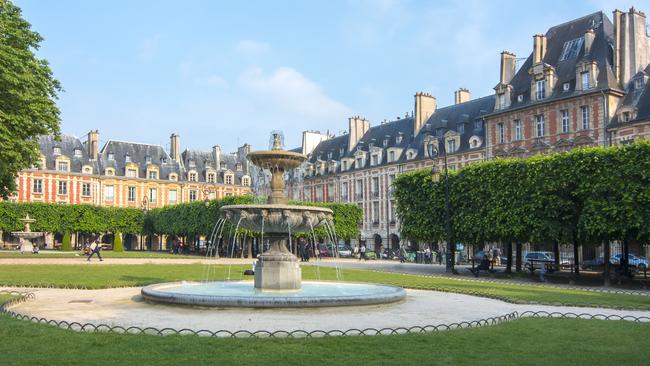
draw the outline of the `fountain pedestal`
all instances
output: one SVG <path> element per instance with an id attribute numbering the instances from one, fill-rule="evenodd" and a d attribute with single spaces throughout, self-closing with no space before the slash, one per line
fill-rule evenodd
<path id="1" fill-rule="evenodd" d="M 254 287 L 258 289 L 271 290 L 297 290 L 301 288 L 301 269 L 296 256 L 289 252 L 286 247 L 286 241 L 283 236 L 270 236 L 271 249 L 259 256 L 255 269 Z"/>

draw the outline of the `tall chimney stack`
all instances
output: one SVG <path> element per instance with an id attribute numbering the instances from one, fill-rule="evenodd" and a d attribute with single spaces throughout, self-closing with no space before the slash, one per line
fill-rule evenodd
<path id="1" fill-rule="evenodd" d="M 173 133 L 170 137 L 170 155 L 173 160 L 177 162 L 180 162 L 180 137 L 177 133 Z"/>
<path id="2" fill-rule="evenodd" d="M 414 97 L 415 99 L 415 104 L 414 131 L 413 136 L 417 136 L 417 135 L 422 127 L 428 120 L 431 115 L 436 112 L 437 105 L 437 101 L 435 97 L 428 93 L 422 92 L 417 92 Z"/>
<path id="3" fill-rule="evenodd" d="M 87 146 L 89 158 L 92 160 L 97 160 L 98 158 L 98 153 L 99 135 L 98 130 L 92 130 L 88 132 L 87 139 Z"/>
<path id="4" fill-rule="evenodd" d="M 459 88 L 458 90 L 454 92 L 454 103 L 457 104 L 463 103 L 468 101 L 471 99 L 471 95 L 469 90 L 465 88 Z"/>
<path id="5" fill-rule="evenodd" d="M 516 71 L 516 55 L 507 51 L 501 51 L 500 74 L 500 83 L 506 85 L 504 84 L 509 84 L 511 80 L 514 76 Z"/>
<path id="6" fill-rule="evenodd" d="M 221 162 L 221 149 L 219 145 L 215 145 L 212 147 L 212 151 L 213 159 L 215 163 L 215 168 L 216 170 L 220 170 Z"/>
<path id="7" fill-rule="evenodd" d="M 646 30 L 646 18 L 645 13 L 638 11 L 633 7 L 626 13 L 617 9 L 613 11 L 614 34 L 614 70 L 617 78 L 623 87 L 627 87 L 630 80 L 635 74 L 642 70 L 648 65 L 649 59 L 648 52 L 649 54 L 648 38 Z"/>
<path id="8" fill-rule="evenodd" d="M 349 118 L 349 132 L 348 151 L 352 151 L 356 146 L 363 136 L 369 129 L 369 121 L 363 117 L 358 116 L 354 116 Z"/>
<path id="9" fill-rule="evenodd" d="M 534 51 L 533 64 L 537 64 L 543 62 L 544 57 L 546 52 L 547 40 L 546 36 L 537 34 L 533 36 L 534 40 Z"/>

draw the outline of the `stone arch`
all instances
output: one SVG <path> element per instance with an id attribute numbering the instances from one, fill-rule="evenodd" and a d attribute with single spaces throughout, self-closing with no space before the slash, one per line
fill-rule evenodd
<path id="1" fill-rule="evenodd" d="M 399 249 L 400 241 L 399 236 L 395 234 L 391 234 L 389 240 L 391 250 L 397 250 Z"/>

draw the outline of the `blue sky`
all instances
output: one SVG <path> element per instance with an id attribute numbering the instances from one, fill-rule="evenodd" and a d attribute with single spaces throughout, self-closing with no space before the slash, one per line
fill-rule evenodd
<path id="1" fill-rule="evenodd" d="M 548 27 L 603 9 L 610 18 L 613 8 L 628 9 L 631 5 L 650 14 L 650 1 L 472 1 L 392 1 L 388 0 L 324 1 L 129 1 L 15 0 L 26 18 L 45 39 L 38 54 L 48 60 L 65 90 L 59 99 L 63 133 L 82 136 L 90 129 L 99 129 L 102 142 L 110 138 L 169 146 L 169 134 L 180 133 L 182 148 L 206 150 L 217 143 L 227 152 L 248 141 L 256 149 L 267 149 L 270 130 L 283 130 L 287 147 L 298 147 L 303 129 L 338 132 L 347 128 L 347 116 L 360 115 L 367 117 L 373 125 L 413 110 L 413 93 L 425 90 L 437 97 L 439 107 L 453 103 L 453 91 L 462 86 L 470 89 L 473 98 L 490 94 L 498 81 L 499 53 L 504 49 L 526 58 L 532 49 L 532 34 L 545 32 Z"/>

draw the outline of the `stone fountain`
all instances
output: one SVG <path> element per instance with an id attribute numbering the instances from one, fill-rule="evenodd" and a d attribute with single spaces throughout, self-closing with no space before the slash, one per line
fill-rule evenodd
<path id="1" fill-rule="evenodd" d="M 33 240 L 44 235 L 44 232 L 32 232 L 30 225 L 36 221 L 28 216 L 30 215 L 28 213 L 25 218 L 19 219 L 24 225 L 23 231 L 11 232 L 11 236 L 12 235 L 19 238 L 20 242 L 20 248 L 21 252 L 32 251 L 34 246 L 32 239 Z"/>
<path id="2" fill-rule="evenodd" d="M 250 230 L 264 233 L 264 239 L 268 239 L 270 243 L 270 249 L 259 256 L 255 269 L 255 276 L 254 287 L 263 290 L 293 290 L 301 288 L 301 270 L 297 257 L 287 249 L 287 239 L 292 233 L 307 232 L 332 222 L 332 211 L 326 208 L 303 206 L 287 205 L 287 199 L 284 193 L 284 174 L 287 170 L 296 168 L 308 158 L 304 155 L 293 152 L 283 151 L 281 145 L 281 135 L 274 133 L 272 150 L 251 152 L 247 157 L 252 163 L 261 168 L 269 170 L 272 174 L 271 185 L 271 193 L 268 199 L 268 204 L 260 205 L 233 205 L 221 207 L 225 217 L 233 223 Z"/>
<path id="3" fill-rule="evenodd" d="M 301 282 L 301 269 L 298 259 L 287 249 L 287 242 L 293 234 L 301 232 L 312 232 L 316 228 L 326 225 L 332 225 L 333 213 L 330 209 L 308 206 L 288 205 L 284 190 L 284 172 L 297 167 L 308 158 L 301 154 L 282 150 L 280 133 L 273 133 L 271 150 L 251 152 L 247 157 L 252 163 L 271 172 L 271 192 L 267 204 L 229 205 L 221 208 L 224 217 L 236 226 L 261 233 L 263 241 L 269 240 L 270 244 L 269 250 L 258 256 L 253 284 L 248 281 L 185 281 L 152 285 L 144 287 L 141 292 L 145 299 L 158 302 L 189 305 L 228 307 L 252 307 L 271 308 L 294 307 L 315 307 L 380 304 L 398 301 L 406 298 L 406 293 L 402 288 L 384 285 L 325 281 Z"/>

